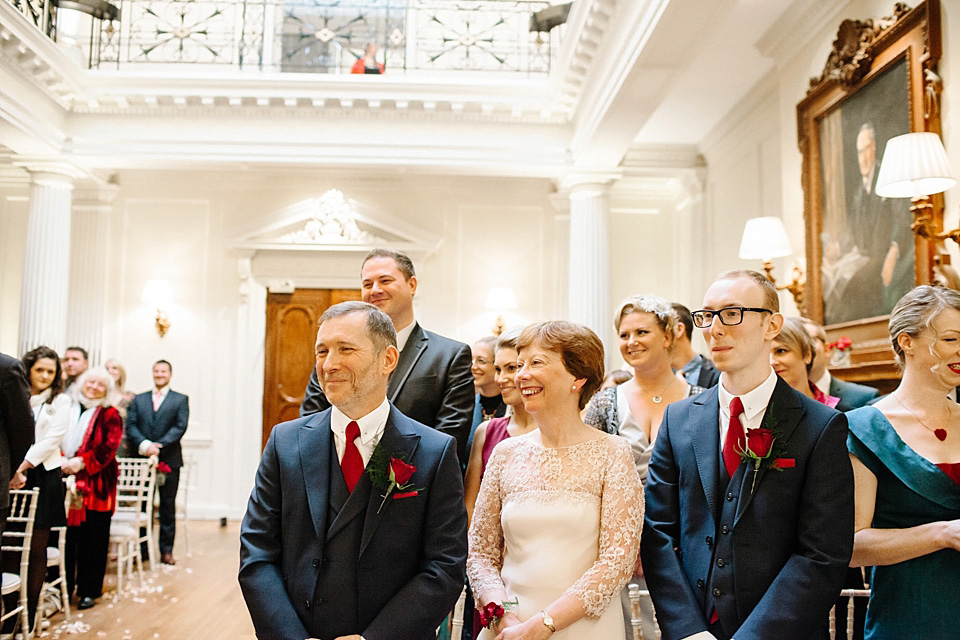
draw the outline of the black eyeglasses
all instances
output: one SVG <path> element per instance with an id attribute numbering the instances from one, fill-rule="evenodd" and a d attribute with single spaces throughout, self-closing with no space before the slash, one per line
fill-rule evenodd
<path id="1" fill-rule="evenodd" d="M 715 310 L 699 310 L 692 312 L 693 321 L 696 327 L 701 328 L 707 328 L 711 326 L 715 317 L 719 317 L 721 324 L 727 326 L 734 326 L 742 323 L 744 312 L 749 311 L 761 313 L 773 313 L 773 311 L 763 308 L 753 308 L 737 306 L 733 306 Z"/>

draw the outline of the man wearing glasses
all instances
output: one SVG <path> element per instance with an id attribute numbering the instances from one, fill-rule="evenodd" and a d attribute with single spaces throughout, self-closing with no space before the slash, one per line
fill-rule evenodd
<path id="1" fill-rule="evenodd" d="M 853 546 L 853 476 L 846 448 L 847 420 L 841 413 L 801 396 L 775 375 L 769 363 L 770 348 L 783 323 L 776 290 L 764 275 L 753 271 L 733 271 L 721 274 L 706 292 L 702 309 L 692 313 L 695 325 L 701 329 L 721 377 L 718 386 L 667 408 L 652 455 L 646 487 L 646 514 L 642 548 L 643 566 L 664 639 L 748 640 L 828 638 L 827 616 L 841 588 Z"/>

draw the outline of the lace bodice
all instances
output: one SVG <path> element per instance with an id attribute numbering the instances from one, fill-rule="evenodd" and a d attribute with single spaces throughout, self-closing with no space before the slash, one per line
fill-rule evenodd
<path id="1" fill-rule="evenodd" d="M 468 575 L 478 602 L 500 600 L 505 590 L 501 574 L 504 558 L 511 551 L 506 548 L 501 514 L 504 508 L 533 503 L 539 504 L 580 502 L 592 506 L 599 515 L 599 535 L 597 556 L 594 563 L 564 592 L 581 602 L 588 617 L 598 617 L 603 613 L 612 598 L 631 577 L 638 553 L 643 515 L 643 494 L 629 445 L 623 438 L 601 435 L 587 442 L 565 448 L 549 449 L 541 446 L 535 433 L 505 440 L 495 448 L 483 479 L 469 536 Z M 564 562 L 558 556 L 552 562 Z"/>

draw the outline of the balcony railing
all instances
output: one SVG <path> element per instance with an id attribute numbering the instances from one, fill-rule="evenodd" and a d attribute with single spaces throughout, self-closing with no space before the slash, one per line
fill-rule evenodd
<path id="1" fill-rule="evenodd" d="M 124 0 L 119 2 L 120 19 L 95 21 L 87 36 L 76 36 L 92 68 L 117 69 L 143 68 L 148 65 L 188 64 L 196 66 L 229 67 L 246 72 L 256 71 L 347 74 L 371 42 L 377 46 L 376 60 L 384 65 L 386 74 L 432 71 L 492 71 L 546 74 L 559 48 L 562 26 L 549 32 L 529 32 L 532 14 L 551 5 L 542 0 Z M 42 0 L 6 0 L 17 6 L 37 7 L 38 17 L 47 3 Z M 68 31 L 60 25 L 61 37 Z M 74 31 L 81 34 L 87 30 L 82 27 Z"/>

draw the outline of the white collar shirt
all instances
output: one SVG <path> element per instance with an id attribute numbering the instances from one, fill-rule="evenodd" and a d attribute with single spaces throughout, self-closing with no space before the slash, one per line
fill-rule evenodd
<path id="1" fill-rule="evenodd" d="M 406 327 L 397 331 L 397 349 L 402 352 L 416 324 L 416 319 Z"/>
<path id="2" fill-rule="evenodd" d="M 771 367 L 768 377 L 758 386 L 740 397 L 744 410 L 740 417 L 740 421 L 744 428 L 744 432 L 760 427 L 764 413 L 769 403 L 777 383 L 777 376 Z M 725 374 L 722 374 L 718 385 L 719 389 L 719 413 L 720 445 L 722 449 L 730 419 L 730 404 L 735 396 L 726 390 L 723 385 Z"/>
<path id="3" fill-rule="evenodd" d="M 829 391 L 832 379 L 831 375 L 829 371 L 825 371 L 822 377 L 813 382 L 816 388 L 826 394 L 829 394 Z"/>
<path id="4" fill-rule="evenodd" d="M 385 397 L 383 401 L 375 410 L 356 420 L 360 430 L 360 436 L 355 442 L 363 461 L 365 468 L 383 434 L 390 411 L 390 405 Z M 338 460 L 342 461 L 346 443 L 345 433 L 347 426 L 352 420 L 333 405 L 331 412 L 330 428 L 334 436 L 334 441 L 337 452 Z"/>

